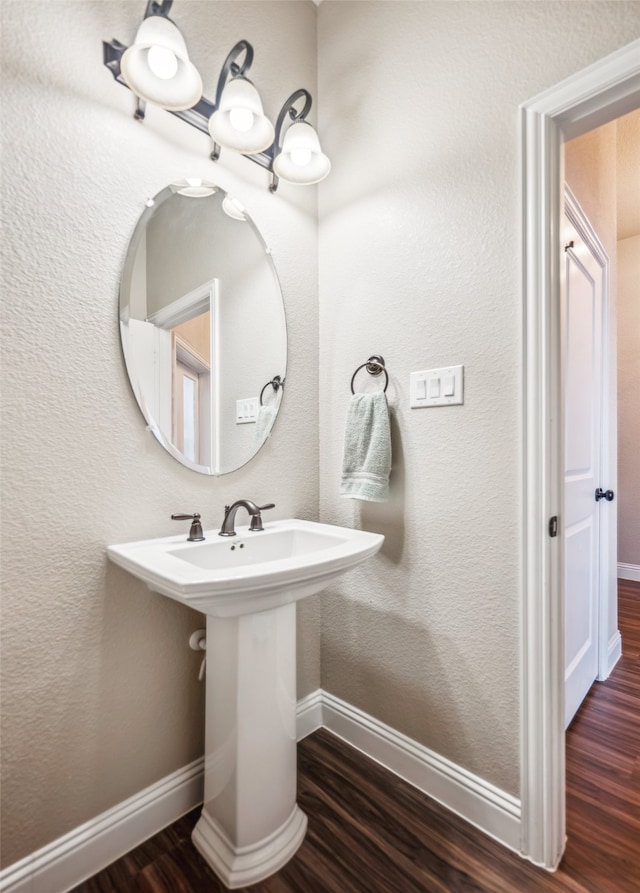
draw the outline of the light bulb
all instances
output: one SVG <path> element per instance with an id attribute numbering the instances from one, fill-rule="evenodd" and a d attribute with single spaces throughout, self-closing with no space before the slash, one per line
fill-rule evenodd
<path id="1" fill-rule="evenodd" d="M 292 163 L 300 167 L 308 165 L 311 160 L 312 154 L 310 149 L 300 147 L 302 148 L 295 148 L 291 151 L 290 155 Z"/>
<path id="2" fill-rule="evenodd" d="M 243 133 L 248 132 L 252 128 L 254 121 L 254 115 L 250 110 L 242 108 L 232 108 L 229 113 L 229 121 L 232 127 L 236 130 Z"/>
<path id="3" fill-rule="evenodd" d="M 176 55 L 168 48 L 156 45 L 149 48 L 147 58 L 148 64 L 151 71 L 159 78 L 163 80 L 169 80 L 176 76 L 178 69 L 178 61 Z"/>

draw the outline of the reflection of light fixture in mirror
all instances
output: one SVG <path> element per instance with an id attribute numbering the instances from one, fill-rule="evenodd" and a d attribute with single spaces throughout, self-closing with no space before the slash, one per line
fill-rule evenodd
<path id="1" fill-rule="evenodd" d="M 304 88 L 294 92 L 280 109 L 275 128 L 264 114 L 259 94 L 247 75 L 253 60 L 253 48 L 247 40 L 237 42 L 224 61 L 218 80 L 215 103 L 202 96 L 202 84 L 199 74 L 189 60 L 184 39 L 168 15 L 174 0 L 148 0 L 144 19 L 138 31 L 134 45 L 128 49 L 118 41 L 103 42 L 104 62 L 118 82 L 128 86 L 138 97 L 135 118 L 144 120 L 146 100 L 157 103 L 187 123 L 212 137 L 214 143 L 211 159 L 218 161 L 222 147 L 234 149 L 272 173 L 270 191 L 276 192 L 279 178 L 299 185 L 317 183 L 328 174 L 331 166 L 328 159 L 321 151 L 317 135 L 306 119 L 312 104 L 311 96 Z M 286 117 L 292 122 L 280 143 Z"/>
<path id="2" fill-rule="evenodd" d="M 198 198 L 212 196 L 217 190 L 217 186 L 207 181 L 204 181 L 200 178 L 188 178 L 173 185 L 177 193 L 184 196 Z"/>
<path id="3" fill-rule="evenodd" d="M 230 217 L 236 220 L 242 221 L 246 221 L 245 212 L 244 214 L 245 209 L 238 200 L 232 197 L 227 194 L 223 200 L 222 207 L 223 211 Z"/>
<path id="4" fill-rule="evenodd" d="M 124 52 L 120 61 L 121 76 L 127 85 L 142 100 L 153 102 L 170 111 L 189 109 L 199 101 L 202 95 L 202 80 L 195 66 L 190 62 L 184 39 L 176 25 L 163 14 L 155 14 L 163 6 L 150 0 L 145 17 L 139 28 L 133 45 Z"/>

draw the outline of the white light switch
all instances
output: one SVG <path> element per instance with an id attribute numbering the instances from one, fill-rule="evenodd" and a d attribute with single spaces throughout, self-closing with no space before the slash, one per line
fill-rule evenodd
<path id="1" fill-rule="evenodd" d="M 463 404 L 463 365 L 410 373 L 410 406 L 414 408 Z"/>
<path id="2" fill-rule="evenodd" d="M 236 400 L 236 424 L 254 423 L 256 421 L 259 401 L 258 397 Z"/>
<path id="3" fill-rule="evenodd" d="M 447 397 L 453 397 L 455 394 L 455 377 L 452 375 L 445 375 L 443 379 L 443 391 L 442 396 Z"/>

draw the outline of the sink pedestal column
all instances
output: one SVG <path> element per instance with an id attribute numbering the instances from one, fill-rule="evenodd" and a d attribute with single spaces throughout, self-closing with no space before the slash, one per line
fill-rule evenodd
<path id="1" fill-rule="evenodd" d="M 268 611 L 228 618 L 207 616 L 205 771 L 204 806 L 192 838 L 195 845 L 226 886 L 231 889 L 258 882 L 279 870 L 293 855 L 304 839 L 308 819 L 296 804 L 297 770 L 296 747 L 296 606 L 292 603 Z"/>

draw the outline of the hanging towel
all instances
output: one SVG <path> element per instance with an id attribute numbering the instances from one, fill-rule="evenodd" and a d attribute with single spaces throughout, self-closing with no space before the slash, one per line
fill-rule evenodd
<path id="1" fill-rule="evenodd" d="M 358 393 L 352 396 L 348 409 L 345 432 L 342 479 L 339 492 L 342 497 L 375 502 L 386 502 L 389 496 L 389 476 L 391 468 L 391 443 L 388 405 L 384 391 L 371 394 Z"/>
<path id="2" fill-rule="evenodd" d="M 274 423 L 277 413 L 277 408 L 273 406 L 268 406 L 264 405 L 259 407 L 256 419 L 256 426 L 254 434 L 254 441 L 256 445 L 260 445 L 270 436 L 272 427 Z"/>

